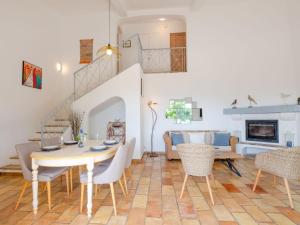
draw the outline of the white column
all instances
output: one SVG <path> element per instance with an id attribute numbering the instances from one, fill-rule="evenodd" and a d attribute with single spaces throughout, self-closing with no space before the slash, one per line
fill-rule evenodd
<path id="1" fill-rule="evenodd" d="M 32 187 L 33 203 L 32 201 L 33 206 L 33 210 L 35 215 L 37 214 L 38 206 L 38 167 L 40 167 L 36 164 L 34 159 L 32 159 Z"/>
<path id="2" fill-rule="evenodd" d="M 91 158 L 87 164 L 87 174 L 88 178 L 87 189 L 87 210 L 88 218 L 91 218 L 92 212 L 92 205 L 93 187 L 93 174 L 94 162 Z"/>

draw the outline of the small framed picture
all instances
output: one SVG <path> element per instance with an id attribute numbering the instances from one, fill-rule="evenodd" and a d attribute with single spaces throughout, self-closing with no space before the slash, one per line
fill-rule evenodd
<path id="1" fill-rule="evenodd" d="M 126 40 L 128 41 L 123 41 L 123 48 L 131 48 L 131 40 Z"/>
<path id="2" fill-rule="evenodd" d="M 42 89 L 42 68 L 39 67 L 25 61 L 23 61 L 22 66 L 22 85 L 38 89 Z"/>

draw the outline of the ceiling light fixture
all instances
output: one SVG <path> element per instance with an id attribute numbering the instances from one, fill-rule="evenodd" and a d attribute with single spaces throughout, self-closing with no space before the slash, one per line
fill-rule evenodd
<path id="1" fill-rule="evenodd" d="M 108 44 L 100 48 L 97 52 L 97 54 L 102 53 L 104 52 L 106 55 L 111 56 L 113 54 L 115 54 L 118 58 L 120 55 L 119 51 L 117 47 L 113 47 L 111 44 L 111 0 L 108 0 L 108 23 L 109 21 L 108 28 L 109 28 L 108 35 Z"/>
<path id="2" fill-rule="evenodd" d="M 166 21 L 166 18 L 162 18 L 164 17 L 158 19 L 161 21 Z"/>

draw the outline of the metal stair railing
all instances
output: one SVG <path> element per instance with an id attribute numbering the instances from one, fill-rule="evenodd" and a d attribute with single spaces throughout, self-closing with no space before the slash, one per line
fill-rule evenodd
<path id="1" fill-rule="evenodd" d="M 94 60 L 93 62 L 85 66 L 78 70 L 74 73 L 74 99 L 76 100 L 107 81 L 117 75 L 116 65 L 117 56 L 111 55 L 113 56 L 102 55 Z"/>
<path id="2" fill-rule="evenodd" d="M 72 107 L 74 100 L 74 94 L 72 94 L 64 100 L 57 106 L 42 120 L 40 125 L 41 127 L 41 145 L 43 146 L 44 141 L 46 132 L 46 125 L 47 125 L 54 122 L 59 122 L 56 120 L 68 120 L 69 116 L 72 111 Z M 47 133 L 47 137 L 49 138 L 52 136 L 57 136 L 57 133 L 56 135 L 54 131 L 53 133 Z M 67 128 L 62 126 L 64 132 Z"/>

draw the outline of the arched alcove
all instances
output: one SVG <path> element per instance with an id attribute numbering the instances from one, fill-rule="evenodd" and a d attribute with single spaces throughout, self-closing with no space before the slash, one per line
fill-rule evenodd
<path id="1" fill-rule="evenodd" d="M 106 134 L 107 124 L 114 121 L 118 120 L 121 122 L 125 122 L 126 120 L 126 108 L 125 103 L 123 99 L 119 97 L 113 97 L 98 105 L 90 111 L 88 118 L 88 134 L 89 138 L 94 139 L 106 139 Z"/>

